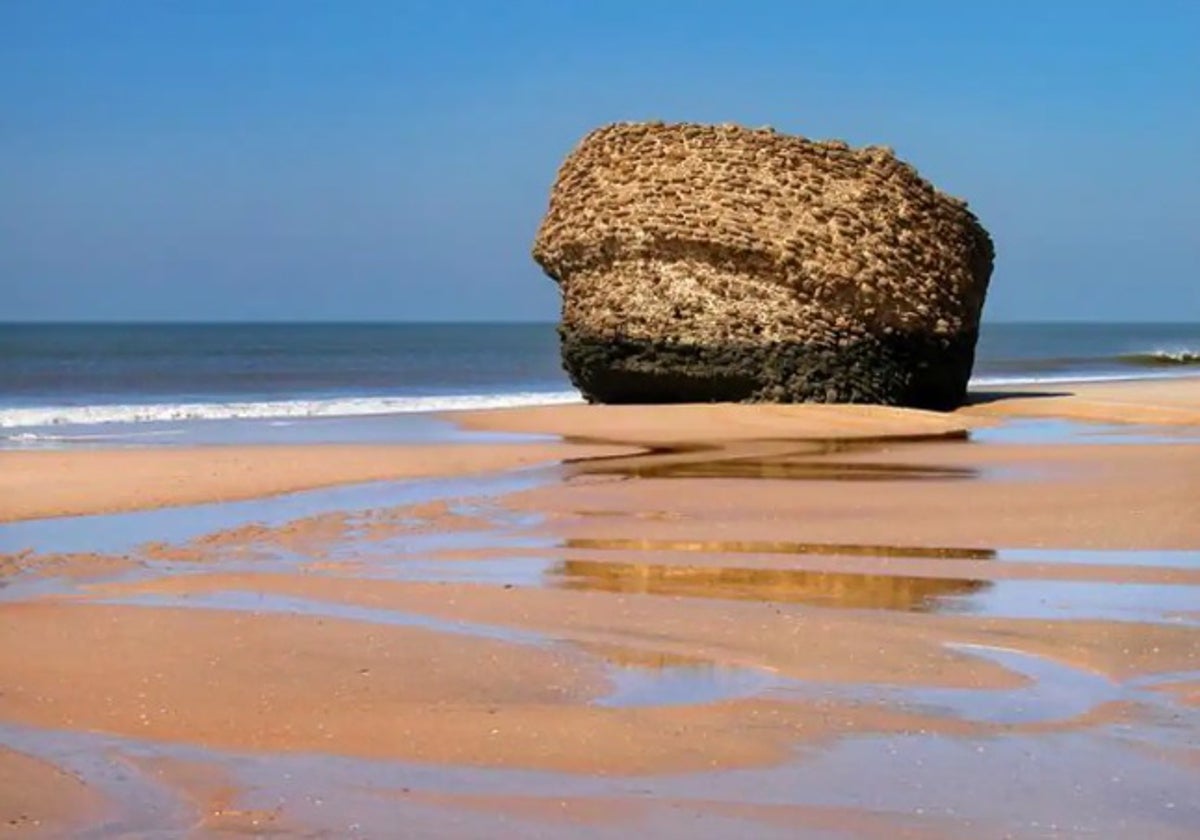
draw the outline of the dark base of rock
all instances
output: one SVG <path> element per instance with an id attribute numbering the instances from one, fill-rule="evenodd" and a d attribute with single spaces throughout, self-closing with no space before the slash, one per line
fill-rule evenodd
<path id="1" fill-rule="evenodd" d="M 643 404 L 697 402 L 773 402 L 868 403 L 950 411 L 963 403 L 974 358 L 975 335 L 932 340 L 924 337 L 898 336 L 882 340 L 861 340 L 844 347 L 786 343 L 755 345 L 698 346 L 639 340 L 601 338 L 560 327 L 563 364 L 573 383 L 589 401 L 616 404 Z"/>

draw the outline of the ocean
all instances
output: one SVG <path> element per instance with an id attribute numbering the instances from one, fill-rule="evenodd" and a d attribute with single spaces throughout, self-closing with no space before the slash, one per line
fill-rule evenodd
<path id="1" fill-rule="evenodd" d="M 348 428 L 343 421 L 463 409 L 571 402 L 580 399 L 560 368 L 554 324 L 0 324 L 0 446 L 21 447 L 119 439 L 212 440 L 262 439 L 266 427 L 276 430 L 307 419 L 341 420 L 339 436 Z M 978 348 L 973 386 L 1158 377 L 1200 372 L 1200 324 L 1067 324 L 984 324 Z M 386 423 L 358 424 L 359 433 L 370 427 L 387 438 Z"/>

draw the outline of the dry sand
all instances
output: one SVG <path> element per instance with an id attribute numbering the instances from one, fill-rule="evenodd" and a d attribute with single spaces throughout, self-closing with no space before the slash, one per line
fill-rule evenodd
<path id="1" fill-rule="evenodd" d="M 917 410 L 870 406 L 836 405 L 752 405 L 730 404 L 653 406 L 577 405 L 570 405 L 460 412 L 443 417 L 471 430 L 547 434 L 578 440 L 612 441 L 648 447 L 713 446 L 747 441 L 964 435 L 972 426 L 987 424 L 985 419 Z"/>
<path id="2" fill-rule="evenodd" d="M 1157 380 L 1134 380 L 1111 382 L 1055 383 L 1051 385 L 1014 388 L 992 394 L 975 394 L 972 404 L 959 411 L 961 417 L 1055 417 L 1097 422 L 1200 426 L 1200 377 L 1174 377 Z"/>

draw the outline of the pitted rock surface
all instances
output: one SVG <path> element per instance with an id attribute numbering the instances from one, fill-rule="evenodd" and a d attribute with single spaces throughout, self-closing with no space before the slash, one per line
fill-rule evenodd
<path id="1" fill-rule="evenodd" d="M 946 409 L 961 404 L 971 371 L 980 317 L 992 269 L 993 243 L 964 202 L 939 192 L 885 147 L 854 149 L 838 141 L 815 142 L 766 129 L 657 123 L 611 125 L 590 133 L 562 164 L 533 250 L 535 260 L 560 284 L 563 302 L 561 333 L 564 368 L 587 399 L 600 402 L 767 401 L 866 402 Z"/>

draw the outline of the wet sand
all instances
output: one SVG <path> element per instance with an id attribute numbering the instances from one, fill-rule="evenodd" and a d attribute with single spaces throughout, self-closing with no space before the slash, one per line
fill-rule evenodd
<path id="1" fill-rule="evenodd" d="M 1193 836 L 1200 827 L 1200 612 L 1200 428 L 1181 421 L 1195 407 L 1196 384 L 1186 381 L 984 401 L 952 416 L 859 407 L 688 406 L 650 409 L 575 406 L 462 415 L 468 428 L 570 436 L 571 442 L 405 447 L 310 447 L 46 453 L 0 463 L 6 512 L 131 510 L 267 494 L 367 479 L 485 473 L 562 460 L 514 485 L 461 482 L 400 503 L 347 505 L 344 493 L 307 498 L 304 515 L 280 518 L 276 499 L 208 509 L 203 533 L 151 512 L 88 520 L 63 516 L 47 545 L 2 543 L 49 532 L 0 525 L 0 674 L 0 818 L 27 834 L 244 833 L 385 837 L 402 823 L 416 836 L 851 836 Z M 1143 424 L 1132 435 L 1093 425 L 1013 423 L 1057 401 L 1063 415 Z M 87 552 L 50 548 L 73 533 L 98 535 Z M 87 491 L 55 486 L 86 466 Z"/>
<path id="2" fill-rule="evenodd" d="M 219 446 L 183 448 L 14 452 L 0 452 L 0 521 L 95 514 L 246 499 L 361 482 L 449 476 L 520 468 L 580 454 L 580 449 L 549 444 L 380 446 L 330 445 L 296 446 Z M 595 447 L 584 454 L 603 454 L 606 450 Z"/>
<path id="3" fill-rule="evenodd" d="M 556 532 L 566 537 L 643 538 L 708 541 L 751 539 L 771 541 L 927 546 L 1184 549 L 1200 546 L 1200 444 L 1163 443 L 1152 445 L 1073 443 L 1037 445 L 1008 444 L 991 446 L 952 441 L 881 444 L 866 450 L 812 453 L 781 444 L 773 458 L 736 447 L 677 456 L 668 470 L 656 458 L 586 461 L 573 466 L 577 475 L 599 480 L 575 482 L 564 489 L 540 488 L 510 497 L 507 503 L 520 509 L 553 514 Z"/>
<path id="4" fill-rule="evenodd" d="M 35 834 L 57 836 L 102 810 L 103 798 L 83 781 L 50 763 L 8 748 L 0 747 L 0 830 L 11 836 L 30 836 Z"/>

